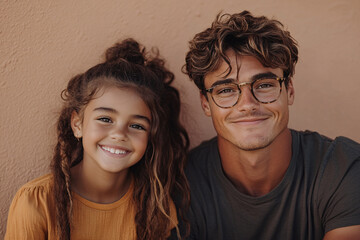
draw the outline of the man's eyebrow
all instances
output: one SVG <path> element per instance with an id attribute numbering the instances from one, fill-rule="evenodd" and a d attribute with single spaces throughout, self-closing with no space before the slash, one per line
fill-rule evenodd
<path id="1" fill-rule="evenodd" d="M 101 111 L 113 113 L 118 113 L 118 111 L 112 108 L 104 107 L 99 107 L 97 108 L 96 108 L 92 111 Z M 150 124 L 151 122 L 149 118 L 145 116 L 136 114 L 132 115 L 131 117 L 138 119 L 141 119 L 146 121 Z"/>
<path id="2" fill-rule="evenodd" d="M 276 78 L 280 76 L 278 76 L 272 72 L 265 72 L 263 73 L 259 73 L 251 77 L 251 82 L 255 81 L 259 79 L 268 78 Z M 221 84 L 231 83 L 236 82 L 235 79 L 231 78 L 227 78 L 225 79 L 221 79 L 217 81 L 216 81 L 212 84 L 210 88 L 214 87 Z"/>
<path id="3" fill-rule="evenodd" d="M 232 83 L 236 81 L 235 80 L 230 78 L 226 78 L 228 79 L 224 79 L 216 81 L 211 85 L 211 88 L 216 86 L 219 85 L 228 83 Z"/>
<path id="4" fill-rule="evenodd" d="M 255 81 L 259 79 L 267 78 L 271 77 L 269 78 L 274 78 L 274 77 L 276 78 L 280 76 L 278 76 L 272 72 L 265 72 L 263 73 L 259 73 L 251 77 L 251 81 Z"/>

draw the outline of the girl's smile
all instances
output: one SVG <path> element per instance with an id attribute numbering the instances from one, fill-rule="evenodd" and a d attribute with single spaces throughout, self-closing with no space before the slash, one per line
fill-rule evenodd
<path id="1" fill-rule="evenodd" d="M 77 113 L 73 118 L 73 125 L 82 137 L 84 152 L 83 161 L 79 164 L 83 164 L 84 170 L 92 172 L 115 173 L 127 172 L 128 168 L 140 161 L 146 151 L 151 119 L 151 113 L 147 106 L 138 94 L 130 88 L 108 87 L 99 90 L 85 108 L 82 119 Z"/>
<path id="2" fill-rule="evenodd" d="M 124 155 L 128 153 L 130 152 L 127 150 L 121 149 L 114 147 L 105 146 L 99 145 L 105 152 L 117 155 Z"/>

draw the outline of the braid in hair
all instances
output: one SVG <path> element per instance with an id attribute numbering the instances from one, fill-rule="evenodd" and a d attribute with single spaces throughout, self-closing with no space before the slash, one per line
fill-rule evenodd
<path id="1" fill-rule="evenodd" d="M 61 112 L 57 125 L 58 142 L 55 147 L 55 150 L 51 165 L 51 169 L 53 174 L 53 193 L 56 209 L 56 221 L 57 233 L 60 240 L 70 240 L 71 213 L 72 207 L 71 186 L 70 188 L 71 179 L 70 168 L 78 163 L 82 158 L 82 144 L 74 137 L 70 121 L 72 112 L 77 110 L 76 105 L 72 104 L 75 100 L 71 98 L 71 91 L 78 91 L 81 80 L 81 76 L 79 75 L 70 80 L 67 89 L 62 92 L 62 98 L 67 102 Z"/>

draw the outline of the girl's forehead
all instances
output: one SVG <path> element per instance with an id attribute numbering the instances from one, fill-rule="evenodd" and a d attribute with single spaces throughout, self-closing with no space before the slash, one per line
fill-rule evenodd
<path id="1" fill-rule="evenodd" d="M 114 112 L 123 113 L 128 113 L 134 115 L 143 115 L 149 118 L 151 117 L 151 113 L 149 108 L 143 99 L 140 95 L 139 92 L 132 88 L 126 87 L 121 87 L 109 86 L 102 88 L 98 89 L 93 98 L 88 104 L 86 108 L 90 111 L 98 109 L 110 109 Z"/>
<path id="2" fill-rule="evenodd" d="M 130 96 L 141 99 L 145 102 L 143 99 L 144 98 L 140 91 L 139 90 L 140 86 L 138 86 L 130 84 L 122 84 L 120 85 L 105 85 L 98 88 L 92 98 L 92 100 L 102 97 L 106 96 L 108 99 L 111 95 L 113 97 L 111 98 L 116 98 L 117 95 L 125 95 L 129 97 Z"/>

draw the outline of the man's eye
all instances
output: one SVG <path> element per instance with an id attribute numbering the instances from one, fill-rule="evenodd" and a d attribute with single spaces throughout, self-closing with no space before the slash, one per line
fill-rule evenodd
<path id="1" fill-rule="evenodd" d="M 223 88 L 215 89 L 216 91 L 215 90 L 216 95 L 225 95 L 223 96 L 227 95 L 232 94 L 236 92 L 236 89 L 232 87 L 221 87 Z"/>
<path id="2" fill-rule="evenodd" d="M 260 79 L 262 80 L 257 80 L 254 84 L 254 89 L 262 89 L 266 90 L 264 89 L 274 88 L 278 87 L 279 83 L 276 79 Z"/>
<path id="3" fill-rule="evenodd" d="M 270 83 L 262 83 L 258 85 L 257 88 L 259 89 L 270 88 L 274 87 L 274 84 Z"/>
<path id="4" fill-rule="evenodd" d="M 234 90 L 230 88 L 226 88 L 224 89 L 220 89 L 222 90 L 218 91 L 218 94 L 227 93 L 235 91 Z"/>
<path id="5" fill-rule="evenodd" d="M 112 123 L 112 120 L 110 118 L 106 117 L 103 117 L 96 119 L 102 122 L 108 123 Z"/>
<path id="6" fill-rule="evenodd" d="M 131 124 L 130 127 L 135 129 L 142 130 L 146 130 L 142 125 L 138 124 Z"/>

